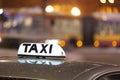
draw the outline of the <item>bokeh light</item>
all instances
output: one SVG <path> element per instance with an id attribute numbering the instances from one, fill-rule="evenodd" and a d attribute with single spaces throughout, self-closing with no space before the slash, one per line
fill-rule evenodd
<path id="1" fill-rule="evenodd" d="M 0 14 L 4 13 L 3 12 L 3 9 L 0 9 Z"/>
<path id="2" fill-rule="evenodd" d="M 52 5 L 48 5 L 47 7 L 46 5 L 45 11 L 48 13 L 50 13 L 54 11 L 54 7 Z"/>
<path id="3" fill-rule="evenodd" d="M 80 12 L 79 8 L 75 7 L 73 7 L 71 11 L 71 14 L 74 16 L 80 16 L 81 12 Z"/>
<path id="4" fill-rule="evenodd" d="M 105 2 L 106 4 L 106 0 L 100 0 L 100 2 L 104 4 Z"/>

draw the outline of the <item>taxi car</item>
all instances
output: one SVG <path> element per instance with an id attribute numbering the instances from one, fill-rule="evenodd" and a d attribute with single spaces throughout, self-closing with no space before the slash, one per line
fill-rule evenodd
<path id="1" fill-rule="evenodd" d="M 34 43 L 24 43 L 22 44 L 21 44 L 19 49 L 18 52 L 18 56 L 24 56 L 21 58 L 19 58 L 15 60 L 9 60 L 6 62 L 0 62 L 0 80 L 120 80 L 120 67 L 116 65 L 109 64 L 103 63 L 91 62 L 85 61 L 87 62 L 73 61 L 67 61 L 66 58 L 62 58 L 66 56 L 65 55 L 61 48 L 60 49 L 60 50 L 56 46 L 52 45 L 51 51 L 49 51 L 51 47 L 49 46 L 52 44 L 44 44 L 44 46 L 47 45 L 46 48 L 44 47 L 45 48 L 41 47 L 40 49 L 40 46 L 43 46 L 43 42 L 42 44 Z M 57 48 L 58 52 L 57 54 L 61 53 L 60 54 L 59 56 L 61 56 L 60 58 L 56 58 L 58 55 L 53 56 L 51 55 L 48 56 L 43 54 L 48 54 L 48 51 L 49 53 L 54 55 L 54 51 L 53 49 L 52 51 L 53 47 L 55 50 Z M 36 58 L 32 56 L 37 56 L 42 57 L 40 58 Z M 35 55 L 39 53 L 37 52 L 41 52 L 40 55 Z M 26 47 L 25 44 L 30 45 Z M 42 58 L 43 56 L 46 58 Z M 38 48 L 39 45 L 39 50 Z M 25 57 L 28 56 L 30 57 Z M 62 55 L 61 52 L 62 51 Z M 22 53 L 23 52 L 25 53 Z M 32 54 L 33 53 L 35 54 Z"/>
<path id="2" fill-rule="evenodd" d="M 3 80 L 120 80 L 120 67 L 113 65 L 102 64 L 87 62 L 68 62 L 64 60 L 52 59 L 45 59 L 25 58 L 21 58 L 23 59 L 18 59 L 18 61 L 14 62 L 5 62 L 0 63 L 0 79 Z"/>

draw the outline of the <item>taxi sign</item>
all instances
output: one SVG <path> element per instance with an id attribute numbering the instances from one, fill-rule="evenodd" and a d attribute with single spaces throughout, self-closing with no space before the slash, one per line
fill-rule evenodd
<path id="1" fill-rule="evenodd" d="M 57 44 L 53 44 L 41 43 L 22 43 L 19 47 L 18 52 L 18 56 L 29 56 L 44 57 L 65 57 L 65 53 L 63 49 Z"/>

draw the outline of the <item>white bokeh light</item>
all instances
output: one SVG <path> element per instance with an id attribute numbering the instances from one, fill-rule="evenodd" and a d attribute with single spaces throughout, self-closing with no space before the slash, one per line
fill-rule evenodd
<path id="1" fill-rule="evenodd" d="M 47 7 L 46 5 L 45 11 L 48 13 L 50 13 L 54 11 L 54 10 L 53 6 L 49 5 Z"/>
<path id="2" fill-rule="evenodd" d="M 105 2 L 106 4 L 106 0 L 100 0 L 100 2 L 104 4 Z"/>
<path id="3" fill-rule="evenodd" d="M 0 14 L 2 14 L 3 13 L 3 9 L 0 8 Z"/>
<path id="4" fill-rule="evenodd" d="M 111 2 L 113 5 L 114 1 L 115 0 L 108 0 L 110 4 Z"/>
<path id="5" fill-rule="evenodd" d="M 74 7 L 73 7 L 71 11 L 71 14 L 75 16 L 79 16 L 81 13 L 79 9 L 80 8 Z"/>

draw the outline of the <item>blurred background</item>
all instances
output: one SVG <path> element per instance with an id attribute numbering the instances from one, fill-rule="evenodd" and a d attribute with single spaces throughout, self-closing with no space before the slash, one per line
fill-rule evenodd
<path id="1" fill-rule="evenodd" d="M 23 42 L 43 42 L 47 40 L 58 40 L 59 44 L 63 47 L 67 48 L 71 46 L 72 47 L 81 47 L 85 46 L 100 47 L 119 47 L 120 45 L 120 15 L 119 10 L 120 12 L 120 5 L 119 7 L 120 0 L 0 0 L 0 45 L 1 47 L 18 48 L 19 44 Z"/>
<path id="2" fill-rule="evenodd" d="M 64 48 L 70 54 L 66 54 L 70 57 L 68 59 L 78 59 L 95 60 L 100 60 L 104 62 L 107 61 L 120 64 L 119 60 L 119 56 L 120 50 L 119 51 L 120 43 L 120 0 L 0 0 L 0 55 L 7 53 L 6 55 L 10 54 L 13 53 L 17 54 L 17 52 L 12 52 L 10 53 L 10 49 L 18 49 L 19 45 L 23 42 L 27 42 L 50 43 L 58 44 Z M 5 48 L 9 49 L 6 53 L 4 47 Z M 74 53 L 75 55 L 72 54 Z"/>

